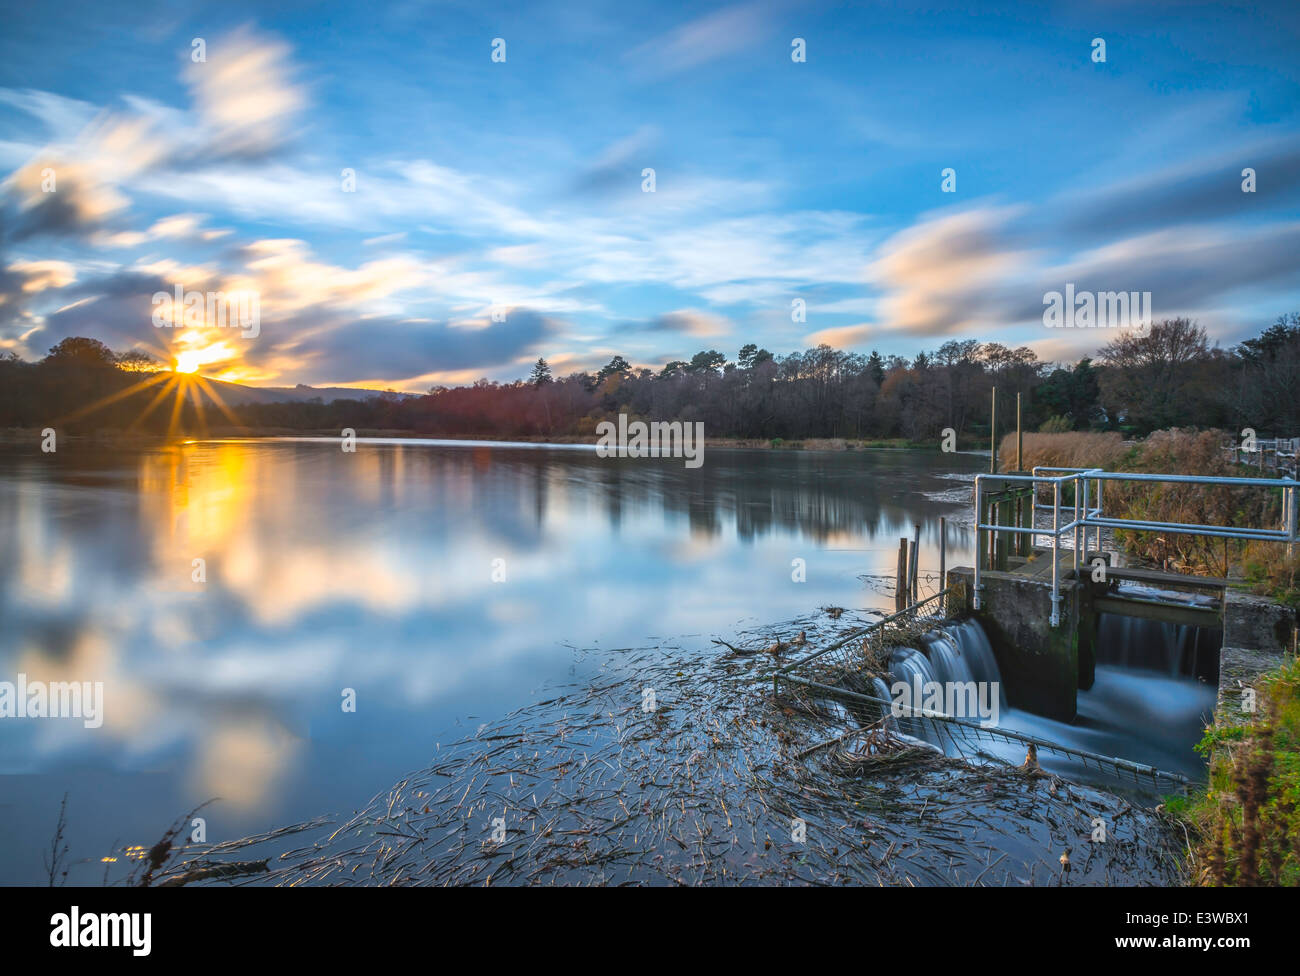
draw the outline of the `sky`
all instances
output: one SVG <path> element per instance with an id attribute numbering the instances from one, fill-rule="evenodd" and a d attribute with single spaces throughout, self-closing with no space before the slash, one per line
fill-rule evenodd
<path id="1" fill-rule="evenodd" d="M 914 356 L 954 339 L 1028 346 L 1046 361 L 1072 362 L 1114 338 L 1108 329 L 1050 329 L 1043 324 L 1044 295 L 1064 289 L 1150 292 L 1153 318 L 1192 316 L 1225 348 L 1300 308 L 1300 7 L 1297 2 L 839 3 L 810 2 L 296 3 L 0 2 L 0 348 L 36 360 L 67 335 L 91 336 L 120 351 L 142 349 L 218 378 L 258 385 L 346 385 L 422 391 L 433 385 L 522 378 L 540 355 L 558 375 L 601 366 L 616 354 L 650 368 L 712 348 L 732 358 L 750 341 L 781 355 L 824 342 L 849 351 Z M 259 329 L 156 328 L 153 295 L 183 291 L 257 294 Z M 1244 169 L 1254 170 L 1254 192 L 1243 192 Z"/>

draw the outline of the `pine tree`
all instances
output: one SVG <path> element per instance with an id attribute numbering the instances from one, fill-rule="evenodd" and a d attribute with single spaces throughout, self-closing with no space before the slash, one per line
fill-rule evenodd
<path id="1" fill-rule="evenodd" d="M 539 357 L 530 374 L 529 381 L 534 387 L 539 387 L 544 384 L 552 381 L 551 369 L 544 358 Z"/>

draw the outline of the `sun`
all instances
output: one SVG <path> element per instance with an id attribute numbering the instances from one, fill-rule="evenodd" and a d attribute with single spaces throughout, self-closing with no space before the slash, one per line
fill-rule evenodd
<path id="1" fill-rule="evenodd" d="M 182 373 L 195 373 L 202 364 L 202 358 L 199 350 L 185 350 L 178 355 L 175 366 L 175 372 Z"/>
<path id="2" fill-rule="evenodd" d="M 174 369 L 176 373 L 194 374 L 202 367 L 209 364 L 226 362 L 239 359 L 237 353 L 224 339 L 212 342 L 204 335 L 193 330 L 188 330 L 177 337 L 177 344 L 182 347 L 176 354 Z"/>

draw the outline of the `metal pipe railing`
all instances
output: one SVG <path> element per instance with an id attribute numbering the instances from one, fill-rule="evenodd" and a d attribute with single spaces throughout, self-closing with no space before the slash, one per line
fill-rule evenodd
<path id="1" fill-rule="evenodd" d="M 976 611 L 981 608 L 983 562 L 988 558 L 993 569 L 991 549 L 997 546 L 998 533 L 1031 536 L 1031 549 L 1040 535 L 1051 537 L 1052 572 L 1051 627 L 1060 626 L 1060 551 L 1062 534 L 1071 532 L 1074 574 L 1078 577 L 1081 550 L 1086 547 L 1088 528 L 1095 529 L 1095 551 L 1101 553 L 1102 529 L 1161 532 L 1171 534 L 1285 543 L 1289 558 L 1300 538 L 1300 483 L 1286 477 L 1277 479 L 1119 472 L 1108 472 L 1098 468 L 1071 468 L 1035 466 L 1030 474 L 978 474 L 975 479 L 976 557 L 974 571 L 972 606 Z M 1108 481 L 1184 484 L 1229 487 L 1281 488 L 1282 527 L 1277 529 L 1240 527 L 1108 517 L 1104 513 L 1103 485 Z M 983 521 L 986 479 L 1031 485 L 1031 526 L 1002 526 Z M 1066 525 L 1061 522 L 1061 491 L 1065 484 L 1073 485 L 1073 517 Z M 1051 511 L 1051 529 L 1037 528 L 1035 515 L 1040 511 Z M 1052 486 L 1052 504 L 1038 503 L 1039 485 Z M 1089 483 L 1096 482 L 1096 499 L 1094 508 Z"/>

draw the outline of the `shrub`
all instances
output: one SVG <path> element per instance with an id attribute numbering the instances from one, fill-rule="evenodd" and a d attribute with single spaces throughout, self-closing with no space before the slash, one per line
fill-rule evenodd
<path id="1" fill-rule="evenodd" d="M 1112 471 L 1256 477 L 1256 470 L 1239 466 L 1225 449 L 1223 432 L 1171 429 L 1153 432 L 1146 440 L 1126 442 L 1117 432 L 1030 433 L 1024 436 L 1023 468 L 1029 471 L 1035 466 L 1082 468 L 1097 467 Z M 1183 571 L 1226 577 L 1235 571 L 1258 592 L 1300 606 L 1300 565 L 1294 557 L 1288 561 L 1282 544 L 1124 530 L 1115 533 L 1116 542 L 1136 556 Z M 1244 487 L 1196 486 L 1175 483 L 1109 482 L 1104 486 L 1104 508 L 1108 516 L 1159 522 L 1231 526 L 1277 526 L 1280 522 L 1281 500 L 1279 491 Z M 1015 460 L 1015 436 L 1007 435 L 1000 448 L 1001 470 L 1010 470 Z"/>

